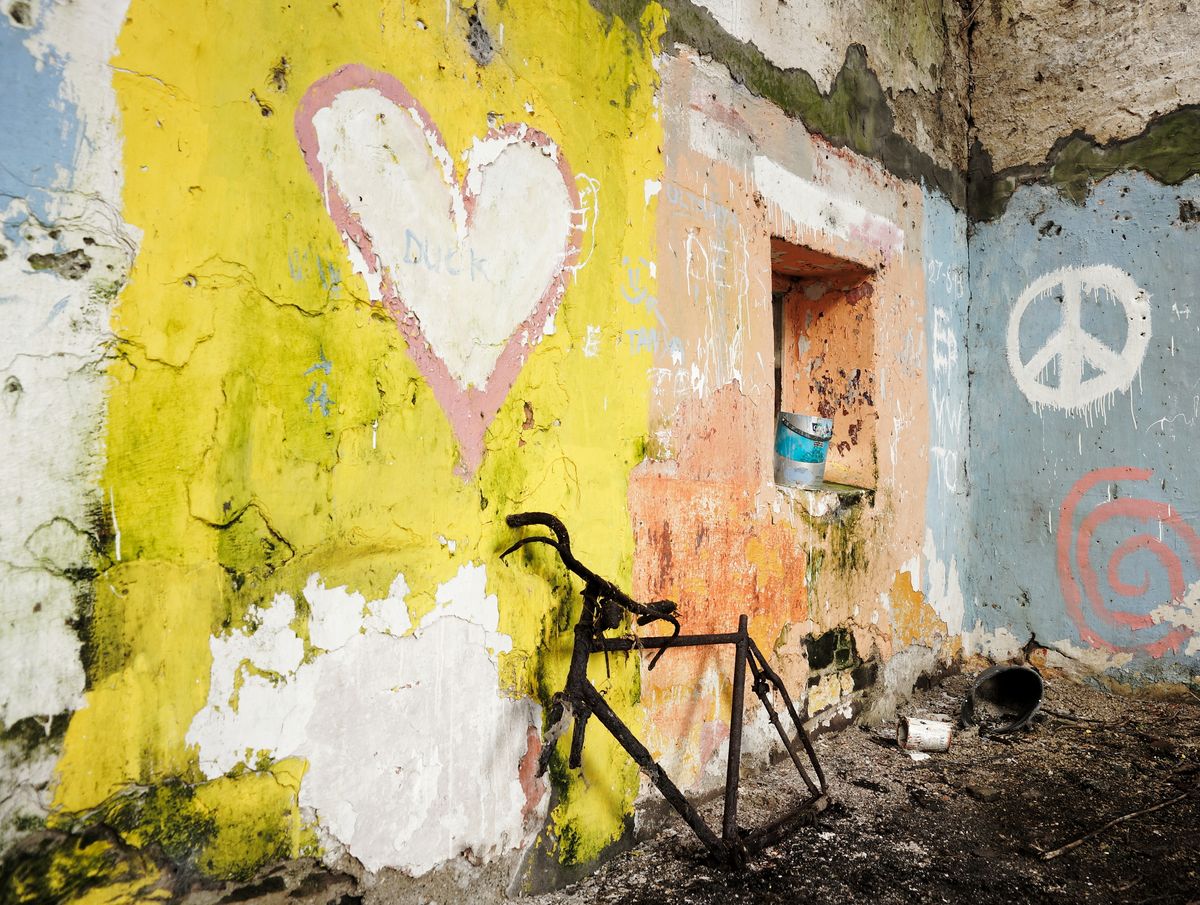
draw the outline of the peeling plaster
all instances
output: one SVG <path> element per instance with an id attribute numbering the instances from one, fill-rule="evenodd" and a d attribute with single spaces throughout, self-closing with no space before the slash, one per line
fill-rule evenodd
<path id="1" fill-rule="evenodd" d="M 842 63 L 826 86 L 814 60 L 782 65 L 763 52 L 761 43 L 775 21 L 791 12 L 791 5 L 772 7 L 748 28 L 732 35 L 705 6 L 688 0 L 662 0 L 668 14 L 664 47 L 677 52 L 686 47 L 726 68 L 731 78 L 833 143 L 882 162 L 893 174 L 934 184 L 960 204 L 965 196 L 961 171 L 967 160 L 966 102 L 968 87 L 963 9 L 952 0 L 906 9 L 916 0 L 898 0 L 890 15 L 851 15 L 855 31 L 841 31 L 842 23 L 824 20 L 817 29 L 802 25 L 800 33 L 829 39 L 822 53 Z M 896 22 L 886 28 L 886 38 L 906 40 L 909 29 L 927 34 L 941 58 L 917 68 L 922 80 L 927 72 L 937 89 L 896 89 L 895 82 L 910 71 L 913 47 L 881 47 L 863 32 L 874 23 L 889 22 L 894 15 Z M 645 2 L 618 3 L 613 0 L 592 0 L 593 5 L 609 14 L 635 20 Z M 789 34 L 788 43 L 802 52 L 812 45 Z M 712 7 L 728 10 L 728 3 L 712 3 Z M 740 8 L 749 10 L 753 4 L 739 4 Z"/>
<path id="2" fill-rule="evenodd" d="M 55 767 L 58 757 L 58 739 L 50 734 L 50 722 L 34 721 L 32 730 L 41 736 L 39 746 L 27 747 L 13 739 L 0 747 L 0 777 L 4 778 L 0 790 L 0 850 L 7 851 L 8 847 L 33 825 L 37 826 L 51 810 Z"/>
<path id="3" fill-rule="evenodd" d="M 898 706 L 905 700 L 922 676 L 935 672 L 939 666 L 937 652 L 920 644 L 903 649 L 885 661 L 862 719 L 868 726 L 893 717 Z"/>
<path id="4" fill-rule="evenodd" d="M 36 213 L 27 201 L 10 198 L 0 214 L 18 243 L 0 263 L 5 330 L 0 338 L 0 376 L 6 384 L 7 410 L 0 436 L 0 505 L 6 513 L 6 529 L 0 539 L 0 559 L 12 572 L 0 613 L 9 628 L 0 638 L 8 681 L 0 683 L 0 711 L 10 720 L 33 714 L 53 714 L 76 706 L 83 688 L 78 636 L 66 625 L 77 609 L 72 583 L 21 570 L 41 568 L 48 559 L 58 573 L 88 569 L 92 545 L 78 543 L 78 528 L 58 544 L 44 530 L 60 519 L 73 526 L 88 525 L 99 467 L 94 440 L 103 416 L 102 364 L 106 354 L 108 304 L 124 276 L 132 256 L 133 238 L 117 216 L 112 202 L 119 189 L 119 145 L 106 141 L 112 131 L 104 116 L 113 108 L 111 85 L 103 78 L 105 56 L 112 46 L 121 11 L 89 12 L 79 24 L 52 5 L 45 21 L 26 42 L 37 55 L 52 54 L 62 65 L 61 95 L 87 111 L 84 163 L 63 176 Z M 37 261 L 66 257 L 91 261 L 86 271 L 38 268 Z M 53 675 L 43 686 L 38 680 L 44 667 Z"/>
<path id="5" fill-rule="evenodd" d="M 964 654 L 979 654 L 995 662 L 1000 662 L 1020 657 L 1028 638 L 1019 638 L 1007 625 L 991 630 L 986 629 L 981 622 L 976 622 L 974 626 L 964 633 Z"/>
<path id="6" fill-rule="evenodd" d="M 800 0 L 781 4 L 776 0 L 697 0 L 697 5 L 709 9 L 722 28 L 743 41 L 753 42 L 773 64 L 783 69 L 801 69 L 811 73 L 821 91 L 829 92 L 841 66 L 844 47 L 851 43 L 869 44 L 871 54 L 887 62 L 881 82 L 894 93 L 907 89 L 933 90 L 938 86 L 933 71 L 942 63 L 950 36 L 948 29 L 953 25 L 933 14 L 929 5 L 912 9 L 908 3 L 865 3 L 860 0 Z"/>
<path id="7" fill-rule="evenodd" d="M 38 570 L 16 570 L 7 565 L 0 565 L 0 585 L 4 590 L 0 611 L 0 688 L 4 692 L 0 700 L 0 722 L 6 728 L 25 718 L 49 715 L 79 707 L 82 702 L 84 675 L 80 656 L 81 640 L 71 626 L 76 609 L 74 581 Z"/>
<path id="8" fill-rule="evenodd" d="M 1175 600 L 1151 610 L 1150 616 L 1154 623 L 1186 629 L 1192 633 L 1183 643 L 1183 649 L 1179 652 L 1186 656 L 1200 655 L 1200 580 L 1192 584 L 1182 600 Z"/>
<path id="9" fill-rule="evenodd" d="M 862 205 L 797 176 L 767 157 L 757 156 L 754 160 L 754 182 L 761 192 L 789 217 L 802 236 L 807 232 L 833 236 L 844 241 L 860 240 L 881 251 L 885 260 L 904 251 L 904 234 L 895 224 L 866 210 Z"/>
<path id="10" fill-rule="evenodd" d="M 951 556 L 948 562 L 942 560 L 935 546 L 932 529 L 927 529 L 923 552 L 926 568 L 925 583 L 927 600 L 939 617 L 946 625 L 951 638 L 959 636 L 962 631 L 965 608 L 965 603 L 957 558 Z"/>
<path id="11" fill-rule="evenodd" d="M 1043 643 L 1039 638 L 1038 643 L 1047 648 L 1046 665 L 1052 668 L 1062 669 L 1077 678 L 1084 679 L 1091 679 L 1098 675 L 1122 669 L 1133 661 L 1133 655 L 1123 652 L 1115 652 L 1078 645 L 1069 639 L 1060 639 Z"/>
<path id="12" fill-rule="evenodd" d="M 1200 82 L 1195 78 L 1194 55 L 1200 28 L 1195 8 L 1179 0 L 1110 0 L 1104 3 L 1064 3 L 1059 0 L 994 0 L 977 14 L 972 36 L 973 114 L 975 134 L 999 171 L 1044 160 L 1058 140 L 1084 132 L 1101 145 L 1135 136 L 1155 117 L 1181 106 L 1200 103 Z"/>
<path id="13" fill-rule="evenodd" d="M 540 726 L 540 708 L 506 696 L 499 685 L 497 654 L 511 648 L 511 638 L 498 631 L 498 598 L 486 593 L 486 567 L 464 564 L 455 577 L 437 587 L 436 605 L 412 631 L 404 575 L 397 575 L 386 598 L 372 601 L 343 587 L 327 588 L 318 574 L 311 575 L 304 589 L 311 649 L 295 631 L 296 603 L 283 592 L 267 606 L 250 611 L 247 627 L 211 639 L 213 666 L 208 704 L 194 717 L 187 739 L 199 749 L 201 769 L 211 780 L 265 755 L 273 760 L 300 756 L 309 763 L 300 787 L 300 806 L 311 809 L 334 854 L 343 848 L 372 872 L 391 867 L 418 876 L 464 853 L 486 862 L 525 842 L 530 801 L 518 769 L 528 750 L 530 726 Z M 526 778 L 536 793 L 535 808 L 542 798 L 541 782 Z"/>
<path id="14" fill-rule="evenodd" d="M 47 727 L 36 748 L 22 751 L 10 737 L 0 747 L 0 839 L 7 840 L 45 818 L 50 804 L 50 777 L 61 749 L 62 733 L 49 734 L 50 722 L 82 706 L 85 687 L 82 637 L 90 609 L 89 578 L 106 564 L 92 517 L 101 510 L 99 433 L 104 419 L 104 366 L 109 353 L 108 309 L 127 275 L 140 236 L 121 219 L 123 172 L 119 116 L 108 63 L 125 16 L 125 2 L 82 4 L 34 4 L 22 29 L 0 17 L 0 73 L 9 91 L 0 182 L 0 370 L 0 508 L 6 514 L 0 544 L 0 722 L 6 730 L 26 719 Z"/>

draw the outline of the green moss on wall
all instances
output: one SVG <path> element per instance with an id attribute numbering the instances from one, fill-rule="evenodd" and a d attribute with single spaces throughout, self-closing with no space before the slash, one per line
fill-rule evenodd
<path id="1" fill-rule="evenodd" d="M 173 863 L 193 863 L 197 855 L 210 844 L 216 832 L 216 821 L 196 805 L 194 788 L 178 780 L 170 780 L 134 794 L 121 795 L 107 803 L 103 811 L 104 822 L 141 847 L 151 844 L 157 845 Z"/>
<path id="2" fill-rule="evenodd" d="M 142 854 L 126 847 L 106 828 L 99 828 L 78 834 L 45 832 L 29 839 L 9 852 L 0 864 L 0 901 L 8 903 L 54 903 L 82 901 L 96 896 L 95 901 L 165 901 L 169 896 L 162 873 L 156 865 Z M 96 895 L 102 889 L 110 895 Z"/>
<path id="3" fill-rule="evenodd" d="M 686 45 L 728 67 L 732 76 L 755 94 L 769 100 L 832 143 L 878 161 L 898 177 L 920 179 L 940 189 L 957 207 L 966 204 L 966 185 L 962 174 L 935 164 L 932 158 L 895 131 L 894 118 L 885 90 L 868 63 L 865 47 L 855 44 L 847 49 L 846 60 L 827 93 L 822 92 L 811 75 L 801 69 L 784 69 L 775 65 L 752 43 L 739 40 L 724 30 L 709 12 L 685 0 L 661 0 L 668 13 L 664 48 L 677 43 Z M 936 30 L 929 20 L 897 8 L 895 18 L 900 28 L 915 29 L 905 45 L 914 56 L 917 49 L 927 50 Z M 592 0 L 593 5 L 608 17 L 636 23 L 646 3 L 639 0 Z"/>
<path id="4" fill-rule="evenodd" d="M 1138 170 L 1167 185 L 1177 185 L 1200 172 L 1200 105 L 1180 108 L 1149 121 L 1142 133 L 1125 140 L 1101 144 L 1085 133 L 1076 132 L 1056 142 L 1043 164 L 1010 168 L 996 173 L 992 169 L 990 156 L 978 142 L 972 147 L 968 199 L 968 208 L 972 219 L 983 221 L 1000 217 L 1018 185 L 1030 182 L 1042 182 L 1056 186 L 1065 196 L 1080 205 L 1084 202 L 1093 185 L 1122 170 Z"/>

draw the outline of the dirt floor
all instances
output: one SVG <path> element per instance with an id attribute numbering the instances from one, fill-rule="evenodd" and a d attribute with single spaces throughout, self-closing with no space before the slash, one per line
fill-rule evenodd
<path id="1" fill-rule="evenodd" d="M 896 746 L 894 726 L 871 730 L 853 727 L 817 740 L 834 804 L 812 824 L 755 858 L 746 872 L 732 873 L 708 866 L 698 843 L 681 822 L 561 894 L 536 898 L 539 905 L 554 903 L 858 903 L 1143 903 L 1200 905 L 1200 698 L 1193 702 L 1150 702 L 1118 697 L 1047 672 L 1044 710 L 1025 731 L 989 739 L 970 729 L 957 735 L 950 751 L 918 762 Z M 768 774 L 745 784 L 739 822 L 750 826 L 804 788 L 783 763 Z M 956 717 L 974 674 L 968 671 L 924 693 L 900 711 L 902 715 Z M 1134 811 L 1146 811 L 1107 828 L 1068 851 L 1046 860 L 1045 855 Z M 711 825 L 719 825 L 719 803 L 705 809 Z"/>
<path id="2" fill-rule="evenodd" d="M 1155 903 L 1159 905 L 1200 905 L 1200 698 L 1156 703 L 1118 697 L 1047 671 L 1043 711 L 1023 732 L 983 738 L 975 728 L 958 733 L 950 750 L 918 761 L 895 745 L 895 724 L 871 729 L 852 727 L 818 738 L 817 751 L 829 779 L 832 804 L 816 820 L 753 859 L 746 870 L 735 873 L 710 865 L 692 832 L 672 814 L 663 829 L 571 888 L 522 900 L 530 905 L 579 905 L 583 903 L 733 905 L 737 903 L 868 903 L 872 905 L 958 903 Z M 214 884 L 189 873 L 168 871 L 156 893 L 188 905 L 335 905 L 501 903 L 513 864 L 496 863 L 477 870 L 455 861 L 447 871 L 415 880 L 395 873 L 365 878 L 359 869 L 336 870 L 307 859 L 280 865 L 249 881 Z M 785 762 L 768 773 L 743 781 L 739 823 L 748 827 L 760 826 L 800 796 L 804 786 Z M 968 670 L 921 694 L 901 710 L 901 715 L 955 719 L 977 671 Z M 719 801 L 704 809 L 711 826 L 720 826 Z M 4 900 L 4 866 L 0 863 L 0 900 Z M 131 865 L 144 856 L 131 852 Z"/>

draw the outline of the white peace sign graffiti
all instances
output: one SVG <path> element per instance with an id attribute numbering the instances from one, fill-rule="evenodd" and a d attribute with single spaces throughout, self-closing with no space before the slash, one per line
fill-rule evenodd
<path id="1" fill-rule="evenodd" d="M 1018 385 L 1026 397 L 1036 405 L 1065 409 L 1077 409 L 1130 386 L 1145 356 L 1151 333 L 1149 297 L 1128 274 L 1109 264 L 1082 268 L 1068 267 L 1045 274 L 1027 287 L 1016 302 L 1008 323 L 1007 348 L 1009 366 Z M 1084 298 L 1098 292 L 1106 293 L 1124 308 L 1127 330 L 1123 347 L 1116 351 L 1084 329 L 1082 322 Z M 1062 315 L 1059 325 L 1028 361 L 1022 359 L 1019 338 L 1021 321 L 1032 302 L 1060 290 L 1062 301 Z M 1057 359 L 1058 385 L 1048 385 L 1042 381 L 1043 372 Z M 1085 364 L 1097 372 L 1085 379 Z"/>

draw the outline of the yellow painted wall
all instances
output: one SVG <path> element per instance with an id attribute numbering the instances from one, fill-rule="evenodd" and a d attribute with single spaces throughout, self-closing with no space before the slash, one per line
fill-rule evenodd
<path id="1" fill-rule="evenodd" d="M 468 53 L 466 10 L 443 2 L 284 4 L 257 2 L 163 3 L 134 0 L 113 63 L 124 136 L 125 219 L 144 233 L 134 270 L 114 309 L 103 490 L 115 530 L 106 551 L 116 564 L 96 583 L 86 704 L 69 723 L 54 802 L 61 819 L 112 806 L 136 784 L 203 780 L 184 734 L 209 693 L 210 639 L 245 627 L 248 609 L 286 591 L 296 599 L 310 574 L 377 598 L 403 572 L 414 622 L 433 606 L 433 590 L 468 562 L 484 563 L 513 650 L 501 658 L 501 682 L 514 695 L 546 699 L 564 677 L 569 638 L 557 610 L 570 598 L 549 586 L 550 559 L 502 566 L 495 555 L 512 537 L 502 518 L 513 511 L 544 509 L 564 517 L 593 567 L 627 583 L 633 554 L 625 485 L 646 444 L 646 394 L 614 389 L 640 385 L 651 355 L 581 354 L 589 324 L 601 328 L 605 352 L 615 343 L 616 292 L 622 258 L 652 255 L 655 224 L 642 187 L 662 171 L 651 58 L 662 17 L 651 7 L 639 35 L 601 17 L 583 0 L 480 4 L 480 16 L 499 43 L 495 59 L 480 67 Z M 463 479 L 448 419 L 415 368 L 393 319 L 370 300 L 303 161 L 293 126 L 294 109 L 310 84 L 351 62 L 397 77 L 430 112 L 455 160 L 488 129 L 488 115 L 537 127 L 558 143 L 574 171 L 598 182 L 599 214 L 583 241 L 595 253 L 567 284 L 554 332 L 534 348 L 486 436 L 486 454 L 476 475 Z M 236 775 L 200 785 L 184 810 L 194 818 L 203 871 L 242 876 L 263 862 L 315 850 L 316 842 L 295 808 L 303 763 L 254 763 Z M 549 822 L 570 860 L 589 860 L 619 832 L 637 789 L 636 772 L 606 735 L 590 734 L 585 775 L 613 777 L 598 783 L 571 778 Z M 636 722 L 637 671 L 614 660 L 614 703 Z M 127 833 L 134 842 L 154 841 L 170 834 L 148 808 Z M 310 401 L 315 376 L 327 385 L 328 415 Z M 330 266 L 340 273 L 340 289 L 330 290 Z"/>
<path id="2" fill-rule="evenodd" d="M 579 773 L 552 759 L 548 796 L 533 772 L 544 709 L 565 679 L 578 587 L 544 547 L 501 562 L 498 555 L 515 537 L 504 516 L 541 509 L 564 519 L 583 562 L 641 597 L 677 597 L 688 631 L 732 630 L 741 611 L 800 697 L 814 671 L 827 670 L 809 704 L 843 714 L 867 694 L 843 672 L 809 663 L 805 641 L 833 630 L 852 633 L 868 671 L 907 645 L 925 648 L 928 662 L 954 655 L 919 575 L 928 468 L 923 346 L 906 355 L 926 311 L 920 189 L 847 151 L 834 151 L 764 98 L 752 96 L 720 65 L 665 41 L 667 13 L 650 3 L 639 20 L 601 15 L 587 0 L 279 4 L 132 0 L 111 66 L 120 119 L 124 220 L 141 234 L 135 264 L 112 309 L 98 525 L 107 526 L 82 638 L 89 687 L 68 725 L 54 785 L 52 826 L 73 830 L 102 820 L 134 848 L 100 847 L 73 835 L 18 884 L 23 899 L 80 892 L 106 902 L 158 896 L 167 881 L 151 851 L 210 878 L 246 878 L 268 863 L 327 852 L 335 816 L 310 804 L 326 763 L 297 746 L 274 748 L 235 722 L 247 697 L 312 704 L 301 680 L 334 655 L 318 634 L 318 604 L 357 606 L 354 641 L 367 637 L 367 600 L 401 607 L 413 641 L 447 610 L 446 589 L 467 576 L 486 576 L 478 603 L 499 605 L 483 670 L 496 687 L 472 703 L 501 716 L 504 740 L 474 730 L 452 705 L 425 721 L 482 763 L 484 791 L 527 796 L 502 833 L 482 818 L 467 818 L 489 851 L 463 845 L 420 862 L 525 852 L 523 880 L 591 862 L 626 831 L 640 786 L 634 763 L 594 722 Z M 325 108 L 308 103 L 348 72 L 412 99 L 427 117 L 420 127 L 471 194 L 469 175 L 496 136 L 527 125 L 554 144 L 544 147 L 576 194 L 562 298 L 547 328 L 515 333 L 522 361 L 477 454 L 400 305 L 443 304 L 434 314 L 453 322 L 473 301 L 447 292 L 383 303 L 353 231 L 368 222 L 339 213 L 327 153 L 302 136 Z M 824 515 L 772 482 L 772 236 L 857 262 L 874 274 L 873 372 L 891 389 L 859 458 L 872 464 L 872 492 Z M 728 728 L 728 670 L 717 656 L 675 653 L 650 677 L 635 657 L 595 658 L 595 682 L 689 794 L 719 783 Z M 406 711 L 374 718 L 348 701 L 336 741 L 373 757 L 428 730 Z M 404 776 L 380 807 L 453 816 L 458 801 L 436 780 Z M 552 205 L 534 192 L 513 201 L 505 232 L 519 257 Z M 460 650 L 424 644 L 421 660 L 447 685 L 465 666 Z M 299 655 L 286 669 L 244 653 L 274 632 Z M 355 159 L 386 168 L 400 153 L 382 138 Z M 196 726 L 229 738 L 237 756 L 215 761 Z M 383 674 L 381 663 L 350 662 L 345 686 Z M 392 634 L 382 657 L 407 656 Z M 480 22 L 495 53 L 480 51 Z"/>

